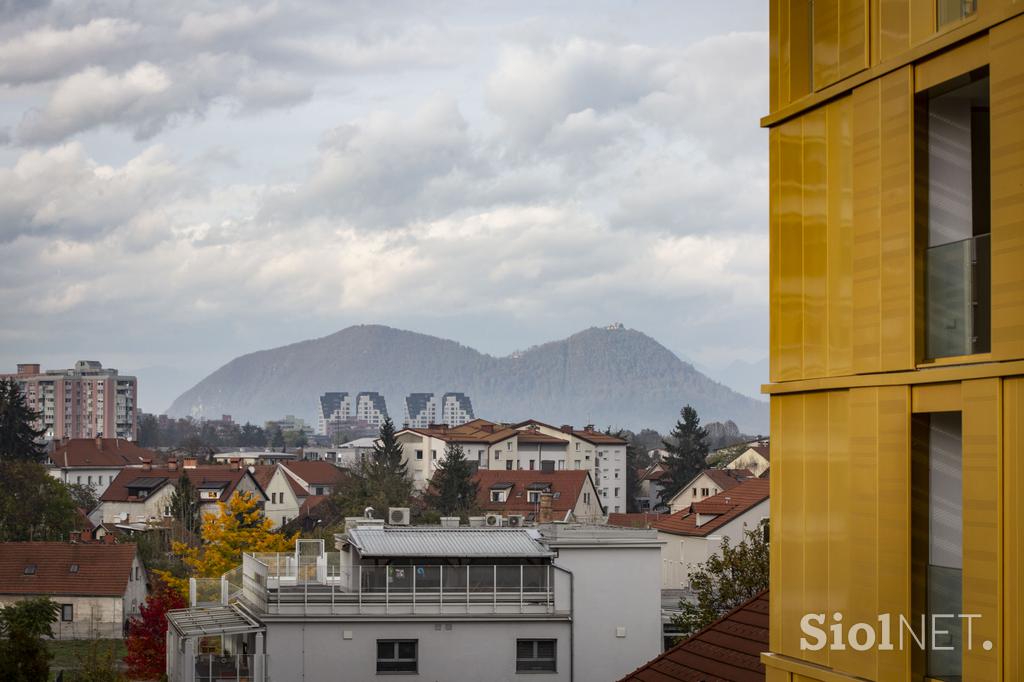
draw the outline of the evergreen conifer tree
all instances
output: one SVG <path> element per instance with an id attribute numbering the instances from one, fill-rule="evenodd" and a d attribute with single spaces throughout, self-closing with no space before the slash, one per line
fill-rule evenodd
<path id="1" fill-rule="evenodd" d="M 45 430 L 36 428 L 34 424 L 39 417 L 39 413 L 30 409 L 17 383 L 12 379 L 2 379 L 0 383 L 0 461 L 20 461 L 41 462 L 45 457 L 45 447 L 39 439 L 45 434 Z"/>
<path id="2" fill-rule="evenodd" d="M 690 480 L 706 467 L 706 460 L 708 453 L 707 430 L 700 426 L 699 415 L 692 406 L 686 405 L 681 410 L 680 417 L 670 435 L 672 439 L 663 442 L 669 454 L 665 461 L 668 471 L 667 480 L 663 479 L 665 485 L 660 494 L 662 502 L 666 503 L 672 497 Z"/>
<path id="3" fill-rule="evenodd" d="M 432 479 L 431 490 L 427 497 L 428 503 L 444 516 L 451 516 L 467 514 L 475 507 L 478 488 L 478 484 L 473 478 L 473 467 L 466 457 L 461 445 L 449 442 L 446 447 L 444 459 L 438 467 Z"/>

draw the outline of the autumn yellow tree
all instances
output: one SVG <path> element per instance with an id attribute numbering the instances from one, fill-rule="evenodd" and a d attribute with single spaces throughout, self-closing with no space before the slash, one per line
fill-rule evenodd
<path id="1" fill-rule="evenodd" d="M 272 531 L 273 522 L 264 516 L 253 494 L 241 491 L 225 502 L 218 502 L 219 514 L 209 513 L 204 515 L 201 532 L 202 542 L 200 548 L 177 542 L 172 543 L 172 550 L 189 569 L 189 577 L 204 578 L 217 578 L 240 564 L 244 552 L 268 553 L 292 551 L 298 534 L 288 536 Z M 188 593 L 188 577 L 181 578 L 163 571 L 155 571 L 167 584 L 187 597 Z"/>

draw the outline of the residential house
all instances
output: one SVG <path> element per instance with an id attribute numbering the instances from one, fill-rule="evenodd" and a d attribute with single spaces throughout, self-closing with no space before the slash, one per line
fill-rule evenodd
<path id="1" fill-rule="evenodd" d="M 637 492 L 634 499 L 641 510 L 653 510 L 663 507 L 661 499 L 661 493 L 664 488 L 663 480 L 668 475 L 668 468 L 666 464 L 660 461 L 656 461 L 648 467 L 637 471 Z"/>
<path id="2" fill-rule="evenodd" d="M 295 477 L 288 475 L 283 465 L 258 465 L 254 467 L 253 476 L 267 497 L 264 507 L 264 515 L 272 521 L 275 529 L 280 527 L 299 516 L 302 505 L 309 496 L 309 491 Z"/>
<path id="3" fill-rule="evenodd" d="M 125 633 L 125 624 L 130 617 L 137 615 L 147 595 L 147 576 L 134 544 L 38 542 L 0 542 L 0 605 L 8 605 L 21 600 L 36 597 L 48 597 L 60 606 L 60 615 L 53 625 L 54 637 L 60 639 L 123 638 Z"/>
<path id="4" fill-rule="evenodd" d="M 73 438 L 56 441 L 54 450 L 48 455 L 47 466 L 48 473 L 55 478 L 67 484 L 81 484 L 91 487 L 94 493 L 100 497 L 122 469 L 128 467 L 140 467 L 153 462 L 156 455 L 153 451 L 140 447 L 132 441 L 119 438 L 97 438 Z"/>
<path id="5" fill-rule="evenodd" d="M 759 656 L 769 648 L 769 591 L 765 590 L 732 610 L 623 678 L 619 682 L 693 682 L 699 680 L 718 680 L 734 682 L 762 682 L 766 679 L 764 666 Z"/>
<path id="6" fill-rule="evenodd" d="M 333 446 L 310 446 L 303 448 L 301 458 L 307 460 L 329 462 L 343 468 L 351 468 L 363 461 L 372 454 L 377 437 L 364 437 Z"/>
<path id="7" fill-rule="evenodd" d="M 741 540 L 747 530 L 765 527 L 769 514 L 769 480 L 755 478 L 746 480 L 726 491 L 693 503 L 686 509 L 667 515 L 652 524 L 662 542 L 662 589 L 683 589 L 689 586 L 688 574 L 694 565 L 705 562 L 708 558 L 719 551 L 722 539 L 728 538 L 733 545 Z"/>
<path id="8" fill-rule="evenodd" d="M 744 480 L 755 477 L 750 470 L 742 469 L 705 469 L 685 485 L 672 497 L 668 501 L 669 512 L 674 513 L 686 509 L 693 503 L 716 495 L 734 487 Z"/>
<path id="9" fill-rule="evenodd" d="M 749 447 L 726 465 L 726 469 L 740 470 L 744 469 L 749 471 L 755 476 L 760 476 L 770 468 L 770 445 L 766 443 L 753 445 Z"/>
<path id="10" fill-rule="evenodd" d="M 227 502 L 233 496 L 241 492 L 249 492 L 261 503 L 266 502 L 266 495 L 249 470 L 240 466 L 199 466 L 187 459 L 185 466 L 179 468 L 173 459 L 167 466 L 123 469 L 100 498 L 100 504 L 90 517 L 94 522 L 108 524 L 147 524 L 162 523 L 170 517 L 171 496 L 180 477 L 185 474 L 199 493 L 201 514 L 219 514 L 218 502 Z"/>
<path id="11" fill-rule="evenodd" d="M 477 507 L 489 513 L 497 513 L 507 518 L 513 515 L 522 516 L 524 521 L 529 523 L 558 521 L 588 523 L 604 523 L 605 515 L 598 492 L 588 471 L 563 470 L 559 471 L 515 470 L 478 470 L 473 480 L 478 484 Z"/>
<path id="12" fill-rule="evenodd" d="M 302 487 L 308 495 L 330 495 L 345 478 L 345 472 L 329 462 L 300 460 L 281 463 L 282 470 Z"/>
<path id="13" fill-rule="evenodd" d="M 370 680 L 380 675 L 415 675 L 425 680 L 510 682 L 528 674 L 542 674 L 546 680 L 597 680 L 618 678 L 657 655 L 660 648 L 660 597 L 657 580 L 659 547 L 654 531 L 561 524 L 528 528 L 467 528 L 387 527 L 365 519 L 352 519 L 348 532 L 336 535 L 335 550 L 327 551 L 322 540 L 298 540 L 294 553 L 243 555 L 241 589 L 226 588 L 227 603 L 169 612 L 167 675 L 170 682 L 193 682 L 200 679 L 290 680 L 296 682 L 336 679 Z M 212 655 L 199 652 L 201 640 L 222 634 L 223 649 Z"/>
<path id="14" fill-rule="evenodd" d="M 430 428 L 405 428 L 396 433 L 397 439 L 403 448 L 403 457 L 417 490 L 425 489 L 443 458 L 446 447 L 451 443 L 462 446 L 467 459 L 477 464 L 480 469 L 519 469 L 517 431 L 512 428 L 481 419 L 476 419 L 457 427 L 450 427 L 444 424 L 434 425 Z"/>

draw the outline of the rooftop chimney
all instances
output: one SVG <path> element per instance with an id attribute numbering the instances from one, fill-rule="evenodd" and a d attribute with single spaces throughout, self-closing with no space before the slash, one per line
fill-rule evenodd
<path id="1" fill-rule="evenodd" d="M 186 457 L 183 461 L 183 469 L 193 469 L 197 468 L 197 464 L 198 460 L 193 457 Z"/>
<path id="2" fill-rule="evenodd" d="M 102 438 L 98 435 L 95 439 L 95 443 L 97 451 L 98 450 L 102 450 L 103 448 Z"/>
<path id="3" fill-rule="evenodd" d="M 540 495 L 538 519 L 539 523 L 550 523 L 553 519 L 552 504 L 553 494 L 545 492 Z"/>
<path id="4" fill-rule="evenodd" d="M 571 433 L 573 429 L 572 425 L 567 424 L 563 424 L 561 427 L 561 431 L 565 432 L 566 433 Z"/>
<path id="5" fill-rule="evenodd" d="M 71 531 L 69 534 L 69 542 L 76 543 L 81 542 L 82 538 L 82 534 L 81 531 Z"/>
<path id="6" fill-rule="evenodd" d="M 151 470 L 152 468 L 152 463 L 151 458 L 143 458 L 142 463 L 142 469 L 145 470 Z"/>
<path id="7" fill-rule="evenodd" d="M 169 458 L 167 464 L 168 470 L 173 471 L 177 470 L 177 458 Z"/>

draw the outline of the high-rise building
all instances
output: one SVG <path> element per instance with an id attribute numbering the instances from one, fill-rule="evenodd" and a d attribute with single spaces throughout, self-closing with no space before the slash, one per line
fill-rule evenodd
<path id="1" fill-rule="evenodd" d="M 405 418 L 403 422 L 404 426 L 414 428 L 427 428 L 432 425 L 443 423 L 452 427 L 462 425 L 474 419 L 473 409 L 470 397 L 464 393 L 458 392 L 450 392 L 440 395 L 433 393 L 412 393 L 405 399 Z"/>
<path id="2" fill-rule="evenodd" d="M 320 395 L 317 425 L 317 433 L 323 435 L 330 435 L 332 428 L 349 423 L 361 422 L 378 428 L 388 416 L 386 404 L 383 395 L 377 392 L 365 391 L 353 395 L 347 392 L 330 392 Z"/>
<path id="3" fill-rule="evenodd" d="M 770 113 L 761 123 L 770 129 L 770 227 L 771 561 L 770 652 L 762 656 L 770 680 L 1024 680 L 1024 345 L 1024 4 L 1001 0 L 912 0 L 908 2 L 771 0 Z"/>
<path id="4" fill-rule="evenodd" d="M 45 429 L 45 438 L 52 439 L 105 437 L 135 440 L 137 433 L 137 379 L 133 376 L 119 375 L 117 369 L 105 368 L 98 361 L 78 361 L 72 369 L 42 371 L 39 364 L 19 364 L 15 373 L 0 376 L 16 381 L 25 396 L 28 406 L 41 414 L 36 427 Z"/>

